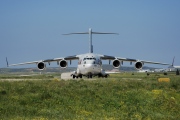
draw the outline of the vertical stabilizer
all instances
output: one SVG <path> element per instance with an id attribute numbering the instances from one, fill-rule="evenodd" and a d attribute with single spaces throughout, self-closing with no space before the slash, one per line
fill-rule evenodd
<path id="1" fill-rule="evenodd" d="M 6 56 L 6 62 L 8 68 L 9 66 L 9 65 L 7 57 Z"/>
<path id="2" fill-rule="evenodd" d="M 93 29 L 89 28 L 89 53 L 93 53 L 93 49 L 92 40 L 92 30 Z"/>
<path id="3" fill-rule="evenodd" d="M 172 66 L 174 66 L 174 63 L 175 55 L 172 62 Z"/>
<path id="4" fill-rule="evenodd" d="M 118 33 L 108 33 L 96 32 L 92 32 L 92 30 L 93 29 L 89 28 L 89 32 L 79 32 L 75 33 L 63 34 L 64 35 L 78 34 L 89 34 L 89 53 L 93 53 L 93 49 L 92 40 L 92 34 L 114 34 L 118 35 Z"/>

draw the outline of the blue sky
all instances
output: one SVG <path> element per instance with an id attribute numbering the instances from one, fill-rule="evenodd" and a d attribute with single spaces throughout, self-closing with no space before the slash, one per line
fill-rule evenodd
<path id="1" fill-rule="evenodd" d="M 77 1 L 69 0 L 1 0 L 0 5 L 0 68 L 6 67 L 5 58 L 8 57 L 10 64 L 38 60 L 61 57 L 72 55 L 87 53 L 89 50 L 89 46 L 88 35 L 81 35 L 63 36 L 64 33 L 77 32 L 84 32 L 91 28 L 95 31 L 102 32 L 115 32 L 120 34 L 118 35 L 94 35 L 93 37 L 94 53 L 110 55 L 116 56 L 161 62 L 171 63 L 174 56 L 176 56 L 175 61 L 175 65 L 180 65 L 180 0 L 102 0 L 75 0 Z M 29 67 L 28 65 L 19 67 Z M 146 64 L 146 66 L 151 66 L 153 65 Z M 50 66 L 56 66 L 55 63 Z M 35 67 L 35 64 L 30 66 Z M 75 66 L 76 62 L 72 64 Z M 125 66 L 130 64 L 126 63 Z M 157 67 L 163 67 L 162 65 Z"/>

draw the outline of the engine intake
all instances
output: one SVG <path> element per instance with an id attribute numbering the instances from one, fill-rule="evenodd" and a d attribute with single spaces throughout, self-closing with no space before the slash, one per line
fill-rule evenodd
<path id="1" fill-rule="evenodd" d="M 37 65 L 38 69 L 40 70 L 44 70 L 44 69 L 46 66 L 44 62 L 39 62 Z"/>
<path id="2" fill-rule="evenodd" d="M 60 67 L 62 68 L 66 68 L 68 64 L 66 60 L 61 60 L 59 63 Z"/>
<path id="3" fill-rule="evenodd" d="M 135 65 L 135 67 L 137 70 L 142 69 L 143 65 L 143 63 L 139 61 L 140 62 L 136 62 Z"/>
<path id="4" fill-rule="evenodd" d="M 112 62 L 114 68 L 119 68 L 120 66 L 120 61 L 116 59 Z"/>

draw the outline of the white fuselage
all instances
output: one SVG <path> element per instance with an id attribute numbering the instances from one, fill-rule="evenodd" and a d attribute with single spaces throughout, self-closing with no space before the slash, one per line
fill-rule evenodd
<path id="1" fill-rule="evenodd" d="M 180 69 L 180 66 L 172 66 L 175 68 Z"/>
<path id="2" fill-rule="evenodd" d="M 78 76 L 79 74 L 86 75 L 96 75 L 101 74 L 102 68 L 102 62 L 100 58 L 97 54 L 90 53 L 86 53 L 88 54 L 79 55 L 79 59 L 78 63 L 77 72 Z"/>

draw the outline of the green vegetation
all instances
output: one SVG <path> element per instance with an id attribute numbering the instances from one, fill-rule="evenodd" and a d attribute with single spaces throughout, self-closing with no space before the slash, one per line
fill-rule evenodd
<path id="1" fill-rule="evenodd" d="M 25 119 L 44 120 L 49 119 L 94 119 L 108 119 L 112 120 L 116 119 L 129 120 L 127 119 L 140 120 L 165 120 L 169 119 L 172 120 L 176 120 L 180 119 L 180 76 L 176 76 L 175 73 L 169 74 L 165 76 L 162 74 L 157 74 L 153 73 L 148 76 L 144 73 L 134 73 L 132 76 L 132 73 L 123 73 L 119 74 L 112 74 L 108 79 L 100 78 L 96 78 L 92 80 L 72 80 L 64 81 L 53 77 L 57 75 L 47 75 L 29 76 L 25 77 L 14 75 L 0 75 L 0 119 L 10 119 L 14 120 Z M 170 82 L 158 82 L 157 78 L 162 77 L 170 77 Z M 15 79 L 23 79 L 23 81 L 12 81 Z M 6 79 L 13 79 L 10 81 L 4 80 Z M 40 79 L 38 80 L 32 80 L 34 79 Z"/>

